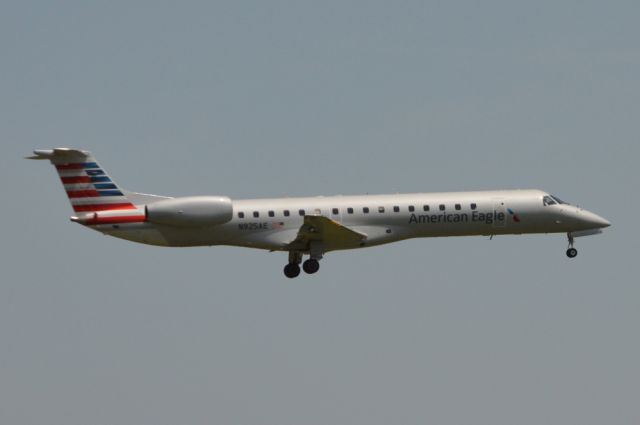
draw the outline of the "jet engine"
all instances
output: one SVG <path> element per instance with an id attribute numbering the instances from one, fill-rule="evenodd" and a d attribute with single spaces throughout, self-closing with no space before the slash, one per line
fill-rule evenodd
<path id="1" fill-rule="evenodd" d="M 147 221 L 151 223 L 182 227 L 203 227 L 217 225 L 225 223 L 232 219 L 233 211 L 233 207 L 231 199 L 227 197 L 215 196 L 193 196 L 168 199 L 147 205 L 145 209 Z"/>

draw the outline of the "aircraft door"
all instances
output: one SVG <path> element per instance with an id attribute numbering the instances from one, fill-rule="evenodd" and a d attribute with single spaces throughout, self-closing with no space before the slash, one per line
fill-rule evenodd
<path id="1" fill-rule="evenodd" d="M 502 228 L 506 227 L 507 220 L 506 219 L 507 214 L 506 213 L 506 209 L 504 199 L 500 198 L 495 198 L 493 203 L 494 205 L 494 209 L 493 214 L 494 212 L 493 227 L 496 228 Z"/>

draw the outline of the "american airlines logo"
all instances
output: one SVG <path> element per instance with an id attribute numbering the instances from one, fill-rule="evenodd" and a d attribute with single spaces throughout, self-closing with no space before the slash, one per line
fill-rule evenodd
<path id="1" fill-rule="evenodd" d="M 520 222 L 520 217 L 516 214 L 515 213 L 512 209 L 507 209 L 508 213 L 512 216 L 514 222 Z"/>

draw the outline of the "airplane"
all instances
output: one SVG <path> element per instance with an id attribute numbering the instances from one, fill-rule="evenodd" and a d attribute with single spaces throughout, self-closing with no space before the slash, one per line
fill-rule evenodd
<path id="1" fill-rule="evenodd" d="M 55 166 L 75 214 L 70 220 L 111 236 L 150 245 L 178 247 L 223 245 L 255 248 L 273 251 L 288 252 L 288 262 L 284 268 L 285 277 L 294 278 L 300 274 L 300 263 L 307 274 L 317 273 L 320 259 L 330 251 L 365 248 L 418 237 L 483 236 L 553 233 L 566 233 L 568 240 L 567 257 L 574 258 L 577 254 L 573 238 L 601 233 L 611 223 L 598 215 L 563 201 L 557 197 L 541 190 L 502 190 L 463 192 L 255 199 L 233 200 L 226 196 L 203 196 L 169 197 L 132 192 L 122 189 L 88 151 L 69 148 L 37 150 L 27 159 L 48 160 Z"/>

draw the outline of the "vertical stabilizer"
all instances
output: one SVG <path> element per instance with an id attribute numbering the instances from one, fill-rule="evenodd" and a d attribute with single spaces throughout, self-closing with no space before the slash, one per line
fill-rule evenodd
<path id="1" fill-rule="evenodd" d="M 59 148 L 51 150 L 36 150 L 30 159 L 48 159 L 55 167 L 63 185 L 72 207 L 76 213 L 95 212 L 99 211 L 136 209 L 135 205 L 129 200 L 118 186 L 98 163 L 90 152 L 80 150 L 64 148 Z"/>
<path id="2" fill-rule="evenodd" d="M 71 219 L 84 224 L 103 224 L 141 222 L 145 221 L 144 205 L 137 206 L 130 198 L 134 193 L 123 191 L 98 163 L 90 152 L 81 150 L 66 148 L 58 148 L 50 150 L 35 150 L 33 155 L 27 159 L 49 160 L 54 166 L 62 183 L 76 216 Z"/>

